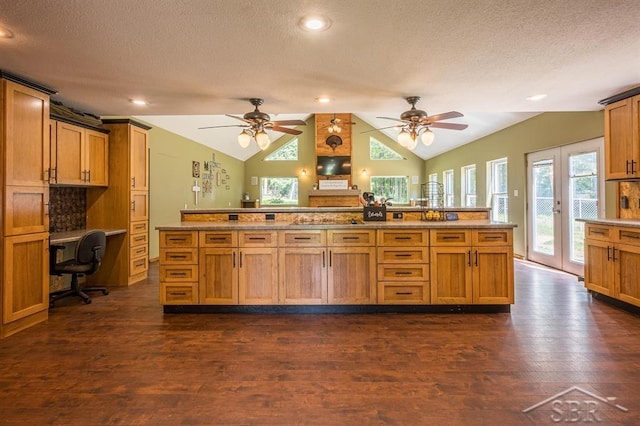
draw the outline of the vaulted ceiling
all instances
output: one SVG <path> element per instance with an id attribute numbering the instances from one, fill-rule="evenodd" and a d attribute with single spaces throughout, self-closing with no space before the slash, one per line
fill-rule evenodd
<path id="1" fill-rule="evenodd" d="M 237 127 L 197 131 L 197 127 L 239 123 L 223 114 L 242 114 L 253 109 L 246 99 L 257 96 L 266 100 L 261 109 L 275 119 L 304 118 L 315 112 L 352 112 L 376 128 L 394 124 L 377 116 L 397 117 L 409 108 L 403 97 L 414 95 L 423 97 L 417 107 L 433 114 L 457 109 L 466 117 L 451 121 L 470 124 L 463 132 L 435 129 L 436 140 L 431 147 L 418 146 L 416 153 L 425 159 L 533 116 L 541 111 L 591 111 L 601 109 L 596 101 L 640 84 L 640 2 L 634 0 L 440 0 L 419 2 L 404 0 L 88 0 L 82 1 L 0 0 L 0 25 L 13 32 L 13 38 L 0 38 L 0 69 L 16 73 L 60 91 L 56 98 L 75 108 L 104 116 L 133 115 L 244 160 L 259 150 L 254 144 L 244 150 L 236 143 Z M 297 26 L 302 17 L 317 14 L 331 19 L 331 28 L 314 34 Z M 147 100 L 149 104 L 140 108 L 129 101 L 137 97 Z M 535 103 L 524 98 L 542 93 L 548 96 Z M 315 102 L 319 96 L 330 96 L 331 104 Z"/>

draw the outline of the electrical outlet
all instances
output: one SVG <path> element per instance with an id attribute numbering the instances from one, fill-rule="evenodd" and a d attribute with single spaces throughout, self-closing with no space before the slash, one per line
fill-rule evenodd
<path id="1" fill-rule="evenodd" d="M 393 212 L 393 219 L 403 219 L 403 213 L 401 212 Z"/>
<path id="2" fill-rule="evenodd" d="M 266 213 L 265 216 L 265 220 L 275 220 L 275 213 Z"/>
<path id="3" fill-rule="evenodd" d="M 238 214 L 229 214 L 228 216 L 228 220 L 231 221 L 238 221 Z"/>

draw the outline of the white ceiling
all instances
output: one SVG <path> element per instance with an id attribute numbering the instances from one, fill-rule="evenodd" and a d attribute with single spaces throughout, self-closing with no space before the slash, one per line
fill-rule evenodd
<path id="1" fill-rule="evenodd" d="M 241 115 L 251 110 L 250 97 L 265 98 L 261 111 L 271 114 L 273 119 L 304 118 L 315 112 L 352 112 L 376 128 L 394 124 L 377 116 L 397 117 L 410 106 L 402 98 L 416 94 L 424 99 L 417 106 L 431 114 L 457 110 L 466 116 L 451 122 L 469 123 L 469 129 L 460 132 L 437 129 L 434 145 L 415 150 L 424 159 L 523 120 L 542 111 L 589 111 L 601 109 L 596 101 L 640 84 L 640 2 L 636 0 L 447 0 L 426 1 L 404 0 L 109 0 L 58 1 L 38 0 L 0 0 L 0 24 L 14 32 L 14 39 L 0 39 L 0 69 L 19 74 L 60 91 L 56 98 L 75 108 L 103 116 L 133 115 L 244 160 L 258 151 L 254 143 L 244 151 L 236 145 L 237 128 L 197 131 L 200 126 L 238 123 L 225 113 Z M 309 34 L 296 26 L 301 16 L 320 13 L 333 20 L 329 31 Z M 321 94 L 335 99 L 329 106 L 313 101 Z M 151 102 L 145 107 L 135 107 L 129 100 L 140 97 Z M 533 103 L 524 98 L 542 92 L 549 97 Z"/>

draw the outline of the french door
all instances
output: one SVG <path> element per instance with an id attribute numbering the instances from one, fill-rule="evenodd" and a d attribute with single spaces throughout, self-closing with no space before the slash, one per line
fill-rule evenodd
<path id="1" fill-rule="evenodd" d="M 527 230 L 527 258 L 533 261 L 578 275 L 583 275 L 584 255 L 584 223 L 575 220 L 581 218 L 595 218 L 604 216 L 603 203 L 604 190 L 603 161 L 603 137 L 592 140 L 528 154 L 527 159 L 528 189 Z"/>

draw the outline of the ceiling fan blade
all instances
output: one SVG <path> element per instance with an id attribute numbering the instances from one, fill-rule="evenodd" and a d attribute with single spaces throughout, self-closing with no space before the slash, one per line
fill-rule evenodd
<path id="1" fill-rule="evenodd" d="M 437 122 L 429 125 L 430 127 L 447 129 L 454 130 L 463 130 L 467 128 L 468 126 L 467 124 L 447 123 L 443 123 Z"/>
<path id="2" fill-rule="evenodd" d="M 361 132 L 361 134 L 370 132 L 382 130 L 399 127 L 398 125 L 392 125 L 394 126 L 390 126 L 379 128 L 373 129 Z M 383 117 L 378 117 L 381 118 Z"/>
<path id="3" fill-rule="evenodd" d="M 246 125 L 242 125 L 238 124 L 236 125 L 224 125 L 214 126 L 200 127 L 197 129 L 208 129 L 217 128 L 236 127 L 241 127 L 248 128 L 252 126 Z"/>
<path id="4" fill-rule="evenodd" d="M 455 111 L 451 111 L 444 113 L 438 114 L 431 116 L 426 117 L 426 121 L 432 122 L 449 119 L 463 117 L 463 114 L 459 112 Z"/>
<path id="5" fill-rule="evenodd" d="M 272 121 L 273 124 L 278 125 L 283 125 L 287 126 L 292 125 L 306 125 L 306 122 L 301 120 L 279 120 L 275 121 Z"/>
<path id="6" fill-rule="evenodd" d="M 276 131 L 293 135 L 298 135 L 302 133 L 302 131 L 297 130 L 279 126 L 278 125 L 274 125 L 267 128 L 270 130 L 272 130 Z"/>
<path id="7" fill-rule="evenodd" d="M 388 117 L 377 117 L 375 118 L 384 119 L 398 121 L 404 123 L 405 123 L 405 121 L 400 119 Z"/>
<path id="8" fill-rule="evenodd" d="M 252 121 L 244 119 L 243 117 L 240 117 L 228 114 L 225 114 L 226 116 L 242 121 L 246 123 L 253 124 Z"/>

